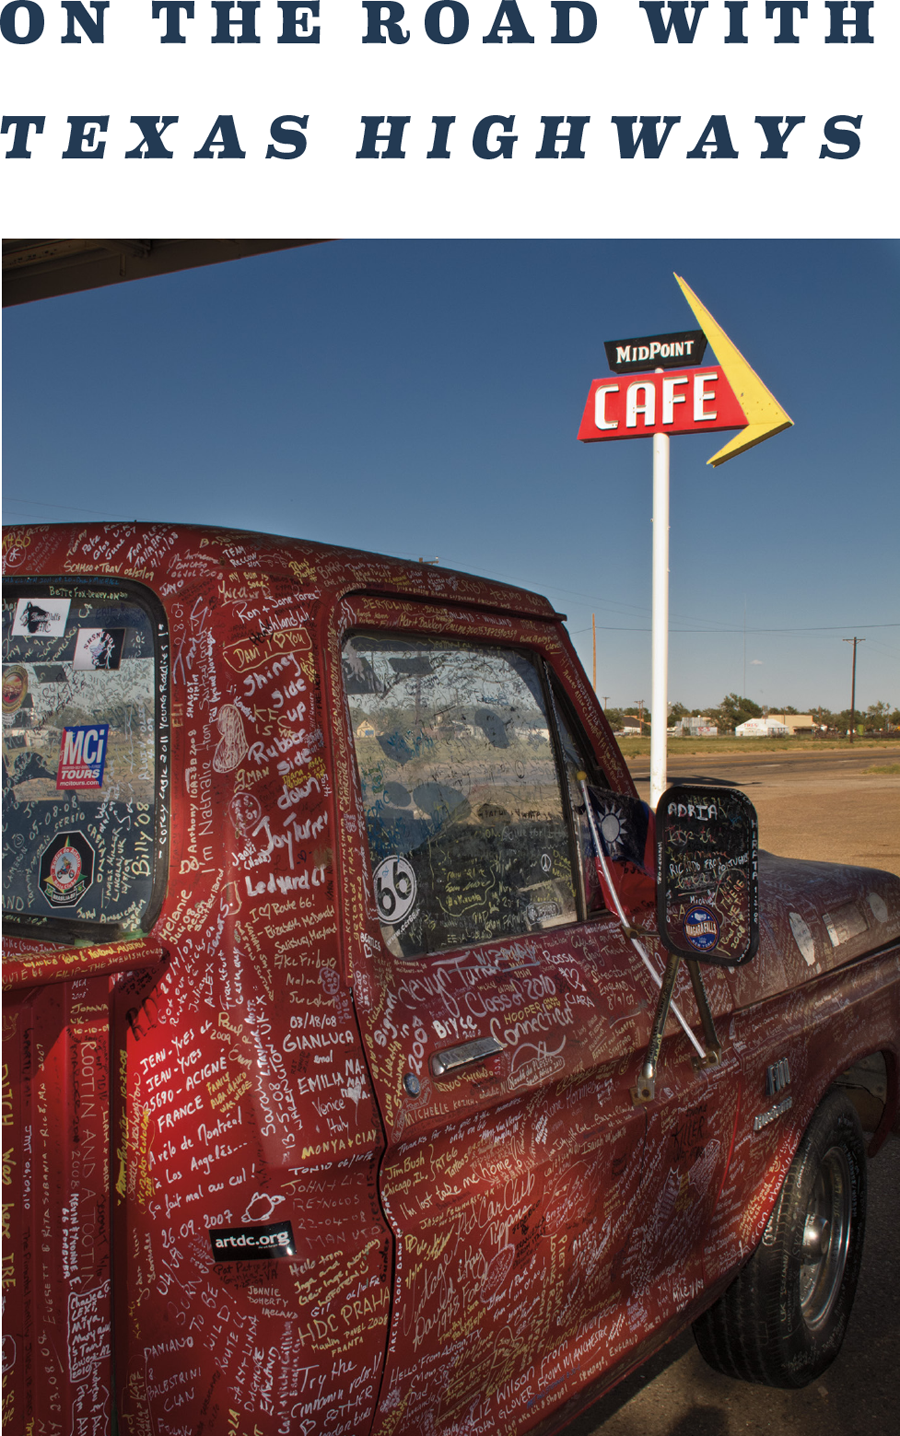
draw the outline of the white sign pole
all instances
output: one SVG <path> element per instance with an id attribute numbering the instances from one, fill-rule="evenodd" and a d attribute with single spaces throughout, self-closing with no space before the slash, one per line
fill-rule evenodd
<path id="1" fill-rule="evenodd" d="M 668 705 L 667 699 L 669 548 L 669 456 L 670 440 L 667 434 L 656 433 L 653 437 L 653 529 L 652 552 L 652 634 L 650 804 L 654 812 L 667 785 L 667 739 Z"/>

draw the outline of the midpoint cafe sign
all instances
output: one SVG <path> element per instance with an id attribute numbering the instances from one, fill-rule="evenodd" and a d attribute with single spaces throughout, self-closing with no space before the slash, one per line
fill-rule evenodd
<path id="1" fill-rule="evenodd" d="M 676 279 L 702 329 L 606 343 L 606 352 L 614 376 L 592 381 L 577 438 L 586 442 L 647 436 L 653 436 L 652 667 L 650 777 L 650 803 L 655 810 L 666 787 L 666 722 L 668 683 L 669 479 L 669 435 L 736 428 L 741 431 L 706 462 L 715 466 L 793 423 L 689 286 L 676 275 Z M 689 939 L 698 950 L 715 939 L 705 911 L 697 907 L 690 916 L 696 919 Z M 720 362 L 703 366 L 707 340 Z M 645 365 L 655 372 L 634 372 Z"/>
<path id="2" fill-rule="evenodd" d="M 577 436 L 583 443 L 663 434 L 684 434 L 733 429 L 743 431 L 706 462 L 715 466 L 787 427 L 793 422 L 688 285 L 675 276 L 702 329 L 605 342 L 607 358 L 614 375 L 592 381 Z M 707 340 L 721 362 L 702 366 Z"/>

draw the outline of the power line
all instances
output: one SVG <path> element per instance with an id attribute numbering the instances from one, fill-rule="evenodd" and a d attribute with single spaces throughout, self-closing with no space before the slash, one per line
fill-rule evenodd
<path id="1" fill-rule="evenodd" d="M 580 598 L 600 608 L 648 613 L 649 609 L 643 605 L 636 605 L 601 598 L 543 582 L 540 589 Z M 900 623 L 880 624 L 843 623 L 835 625 L 780 628 L 747 628 L 746 633 L 773 633 L 832 632 L 849 626 L 866 629 L 885 628 L 900 628 Z M 711 626 L 703 628 L 687 628 L 671 629 L 672 633 L 692 634 L 745 633 L 744 626 L 736 627 L 717 626 L 710 620 Z M 597 625 L 602 631 L 651 632 L 650 627 L 646 628 L 606 625 Z M 521 587 L 519 579 L 493 570 L 492 577 Z M 670 611 L 672 619 L 689 616 Z M 587 629 L 569 631 L 575 633 L 585 633 Z"/>
<path id="2" fill-rule="evenodd" d="M 749 628 L 745 631 L 749 634 L 779 633 L 836 632 L 847 627 L 870 629 L 900 628 L 900 623 L 882 624 L 862 624 L 844 623 L 835 625 L 819 626 L 795 626 L 788 628 Z M 706 634 L 710 636 L 720 634 L 744 633 L 743 628 L 728 628 L 722 627 L 710 629 L 691 629 L 685 628 L 671 629 L 671 634 Z M 650 627 L 625 627 L 602 625 L 596 626 L 604 631 L 651 633 Z M 576 634 L 586 633 L 591 630 L 586 628 L 571 631 Z"/>

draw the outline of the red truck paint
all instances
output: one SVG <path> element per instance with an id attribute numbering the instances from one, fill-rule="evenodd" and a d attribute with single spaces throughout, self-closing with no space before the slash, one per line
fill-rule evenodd
<path id="1" fill-rule="evenodd" d="M 464 574 L 292 539 L 185 526 L 115 524 L 8 530 L 4 572 L 46 599 L 76 581 L 104 596 L 136 583 L 157 600 L 157 805 L 151 844 L 158 880 L 147 929 L 82 941 L 15 928 L 4 944 L 4 1419 L 11 1436 L 113 1429 L 132 1436 L 406 1436 L 553 1431 L 711 1303 L 756 1245 L 809 1117 L 834 1079 L 864 1056 L 883 1053 L 889 1089 L 873 1152 L 896 1118 L 900 1017 L 900 881 L 886 873 L 762 857 L 760 954 L 747 967 L 704 969 L 724 1051 L 719 1066 L 697 1071 L 685 1036 L 668 1021 L 655 1100 L 632 1103 L 657 994 L 625 934 L 607 911 L 410 959 L 393 953 L 382 936 L 341 660 L 344 635 L 360 631 L 449 639 L 540 656 L 608 786 L 633 794 L 633 783 L 557 616 L 541 597 Z M 128 887 L 108 856 L 110 823 L 144 812 L 133 802 L 97 809 L 82 880 Z M 496 1038 L 502 1050 L 456 1076 L 434 1077 L 429 1059 L 473 1036 Z M 53 778 L 29 766 L 27 724 L 5 768 L 16 804 Z M 10 670 L 7 739 L 27 685 L 45 678 Z M 790 1103 L 766 1093 L 766 1068 L 787 1058 Z M 681 976 L 675 998 L 700 1031 L 688 981 Z M 53 896 L 51 864 L 54 844 L 34 848 Z"/>

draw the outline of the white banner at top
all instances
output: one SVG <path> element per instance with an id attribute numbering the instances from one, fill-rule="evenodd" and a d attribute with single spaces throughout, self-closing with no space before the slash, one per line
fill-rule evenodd
<path id="1" fill-rule="evenodd" d="M 882 237 L 896 234 L 896 110 L 892 59 L 899 51 L 900 6 L 884 0 L 422 0 L 13 0 L 0 6 L 4 69 L 3 136 L 7 234 L 91 233 L 266 236 Z"/>

